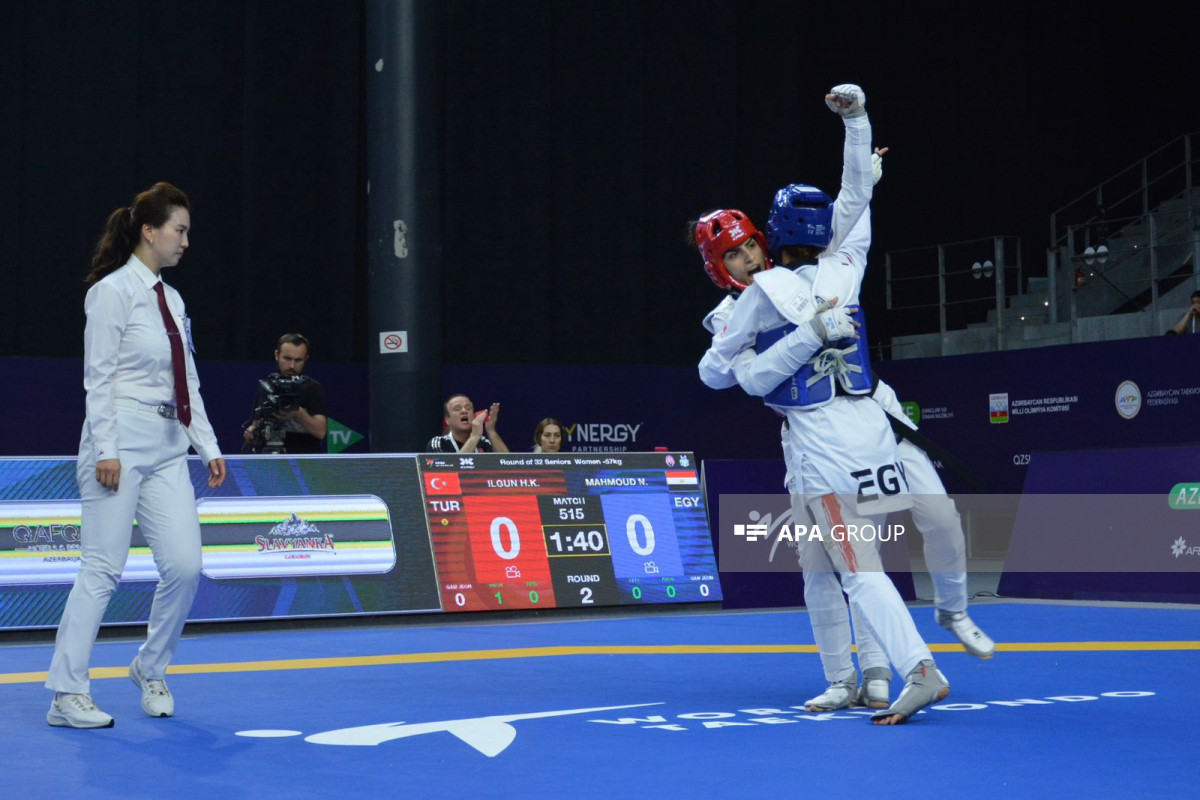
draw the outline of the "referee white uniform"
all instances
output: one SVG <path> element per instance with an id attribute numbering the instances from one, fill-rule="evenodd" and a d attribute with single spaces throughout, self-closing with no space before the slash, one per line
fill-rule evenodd
<path id="1" fill-rule="evenodd" d="M 201 569 L 201 541 L 194 491 L 185 460 L 190 443 L 206 464 L 221 457 L 213 430 L 206 416 L 192 353 L 190 326 L 179 292 L 164 284 L 166 302 L 185 340 L 187 381 L 192 418 L 187 428 L 175 418 L 175 396 L 170 345 L 155 289 L 161 279 L 134 255 L 126 264 L 93 285 L 86 295 L 85 362 L 86 416 L 80 444 L 77 473 L 82 501 L 82 563 L 60 623 L 46 687 L 61 693 L 89 694 L 89 660 L 99 626 L 128 556 L 134 518 L 152 551 L 160 578 L 149 617 L 147 639 L 139 650 L 138 663 L 145 679 L 163 680 L 192 604 Z M 116 492 L 101 486 L 95 475 L 98 460 L 120 458 L 121 474 Z"/>

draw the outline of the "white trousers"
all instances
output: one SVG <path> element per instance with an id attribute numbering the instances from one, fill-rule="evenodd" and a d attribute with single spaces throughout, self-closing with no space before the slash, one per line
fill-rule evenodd
<path id="1" fill-rule="evenodd" d="M 160 417 L 151 411 L 118 409 L 117 414 L 121 475 L 117 492 L 99 485 L 95 475 L 95 450 L 86 421 L 76 470 L 82 501 L 81 566 L 60 621 L 46 688 L 65 693 L 89 693 L 89 662 L 100 624 L 128 558 L 134 518 L 151 550 L 160 576 L 149 615 L 147 639 L 138 652 L 140 668 L 147 679 L 163 679 L 178 642 L 198 586 L 202 556 L 200 530 L 194 491 L 185 460 L 189 444 L 180 422 Z"/>
<path id="2" fill-rule="evenodd" d="M 897 453 L 903 465 L 914 502 L 911 515 L 923 538 L 924 553 L 934 587 L 935 607 L 952 613 L 967 610 L 967 587 L 965 569 L 965 541 L 958 512 L 954 503 L 946 494 L 945 488 L 931 460 L 923 450 L 907 440 L 902 440 L 897 446 Z M 872 398 L 889 414 L 902 420 L 907 418 L 893 388 L 883 381 L 878 381 Z"/>
<path id="3" fill-rule="evenodd" d="M 896 446 L 913 496 L 912 518 L 923 538 L 923 549 L 933 585 L 936 608 L 953 613 L 966 610 L 968 602 L 965 566 L 965 540 L 960 518 L 954 502 L 947 494 L 935 467 L 925 451 L 905 439 Z"/>
<path id="4" fill-rule="evenodd" d="M 906 675 L 922 661 L 931 659 L 931 653 L 921 637 L 903 600 L 883 568 L 875 542 L 833 541 L 832 531 L 871 525 L 881 528 L 886 522 L 886 517 L 861 517 L 835 494 L 826 494 L 815 498 L 807 498 L 809 512 L 825 537 L 823 549 L 829 562 L 823 568 L 812 565 L 803 571 L 806 585 L 815 578 L 823 595 L 829 593 L 829 581 L 834 570 L 840 577 L 840 589 L 844 591 L 855 620 L 855 631 L 860 650 L 860 666 L 865 669 L 891 663 L 902 676 Z M 845 672 L 849 662 L 848 641 L 844 649 L 840 640 L 848 640 L 849 628 L 845 623 L 846 612 L 842 609 L 835 641 L 828 642 L 831 653 L 843 657 L 840 667 L 823 661 L 827 676 L 832 670 Z M 886 663 L 878 664 L 880 650 L 886 657 Z M 817 643 L 823 655 L 826 649 L 822 642 Z M 814 618 L 814 638 L 818 634 Z"/>
<path id="5" fill-rule="evenodd" d="M 850 654 L 850 614 L 854 619 L 862 669 L 885 666 L 889 662 L 904 676 L 921 662 L 932 657 L 900 595 L 884 571 L 874 542 L 843 542 L 841 546 L 827 539 L 821 549 L 801 548 L 801 562 L 805 583 L 805 598 L 826 677 L 832 681 L 848 679 L 854 672 Z M 787 413 L 788 425 L 783 435 L 783 450 L 794 485 L 790 488 L 827 538 L 835 525 L 882 526 L 887 517 L 868 517 L 858 514 L 853 502 L 843 503 L 838 496 L 853 498 L 860 489 L 853 474 L 866 467 L 876 476 L 883 475 L 879 467 L 898 461 L 894 438 L 881 407 L 872 401 L 836 398 L 831 404 L 815 411 Z M 794 501 L 793 519 L 803 519 L 798 510 Z"/>
<path id="6" fill-rule="evenodd" d="M 826 679 L 829 683 L 854 681 L 856 675 L 851 653 L 852 631 L 847 616 L 847 602 L 843 594 L 842 585 L 822 542 L 813 540 L 801 543 L 800 560 L 804 581 L 804 598 Z M 853 623 L 853 641 L 857 642 L 859 669 L 863 671 L 873 668 L 889 669 L 888 657 L 871 631 L 856 603 L 851 602 L 849 610 Z M 807 511 L 802 508 L 802 498 L 797 498 L 793 519 L 803 519 Z"/>

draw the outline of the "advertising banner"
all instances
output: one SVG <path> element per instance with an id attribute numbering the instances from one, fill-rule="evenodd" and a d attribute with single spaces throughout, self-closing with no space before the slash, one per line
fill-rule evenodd
<path id="1" fill-rule="evenodd" d="M 1024 493 L 998 592 L 1006 596 L 1052 598 L 1200 602 L 1200 446 L 1109 449 L 1032 454 Z M 1109 487 L 1121 488 L 1108 494 Z"/>
<path id="2" fill-rule="evenodd" d="M 194 457 L 189 462 L 201 524 L 203 547 L 201 583 L 188 619 L 197 621 L 436 611 L 440 609 L 414 457 L 410 456 L 346 456 L 251 456 L 227 458 L 228 479 L 218 490 L 207 489 L 207 469 Z M 78 568 L 82 530 L 74 459 L 0 459 L 0 629 L 56 626 Z M 145 622 L 158 576 L 151 553 L 136 523 L 132 526 L 130 555 L 105 618 L 107 624 Z"/>

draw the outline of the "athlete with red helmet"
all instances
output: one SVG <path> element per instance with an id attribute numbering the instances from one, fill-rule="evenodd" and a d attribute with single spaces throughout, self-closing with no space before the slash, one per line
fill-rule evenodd
<path id="1" fill-rule="evenodd" d="M 704 269 L 714 284 L 723 289 L 738 292 L 745 290 L 753 280 L 754 274 L 772 267 L 764 236 L 743 212 L 735 209 L 713 211 L 702 216 L 695 225 L 694 236 L 704 261 Z"/>
<path id="2" fill-rule="evenodd" d="M 721 287 L 741 291 L 736 299 L 728 298 L 705 319 L 715 336 L 700 365 L 701 380 L 715 389 L 739 383 L 785 417 L 784 452 L 789 470 L 789 488 L 826 534 L 820 548 L 802 548 L 801 561 L 807 583 L 836 585 L 831 569 L 841 576 L 841 587 L 877 637 L 887 659 L 906 676 L 906 686 L 894 704 L 872 716 L 875 724 L 898 724 L 949 693 L 949 685 L 933 661 L 895 587 L 883 571 L 874 543 L 831 535 L 836 526 L 880 524 L 890 510 L 910 505 L 892 434 L 883 411 L 846 376 L 857 366 L 846 362 L 844 356 L 857 348 L 852 311 L 825 287 L 847 288 L 855 300 L 869 237 L 868 207 L 874 182 L 871 168 L 870 129 L 861 88 L 849 84 L 833 87 L 825 102 L 842 117 L 846 128 L 842 189 L 832 206 L 829 259 L 808 269 L 768 271 L 768 254 L 756 255 L 763 237 L 740 212 L 716 212 L 705 216 L 696 226 L 696 239 L 710 277 Z M 841 678 L 807 707 L 844 707 L 857 699 L 856 679 Z M 812 617 L 819 648 L 823 639 L 820 615 Z M 811 374 L 808 381 L 797 382 L 805 369 Z M 730 253 L 752 241 L 748 251 Z M 877 476 L 868 486 L 862 475 Z"/>

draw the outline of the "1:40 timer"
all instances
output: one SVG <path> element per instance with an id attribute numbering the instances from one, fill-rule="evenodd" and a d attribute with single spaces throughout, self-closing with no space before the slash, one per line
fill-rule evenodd
<path id="1" fill-rule="evenodd" d="M 601 531 L 596 529 L 572 531 L 560 529 L 555 529 L 547 534 L 547 541 L 554 546 L 555 554 L 571 553 L 594 554 L 602 554 L 607 552 L 607 546 L 605 536 Z"/>

